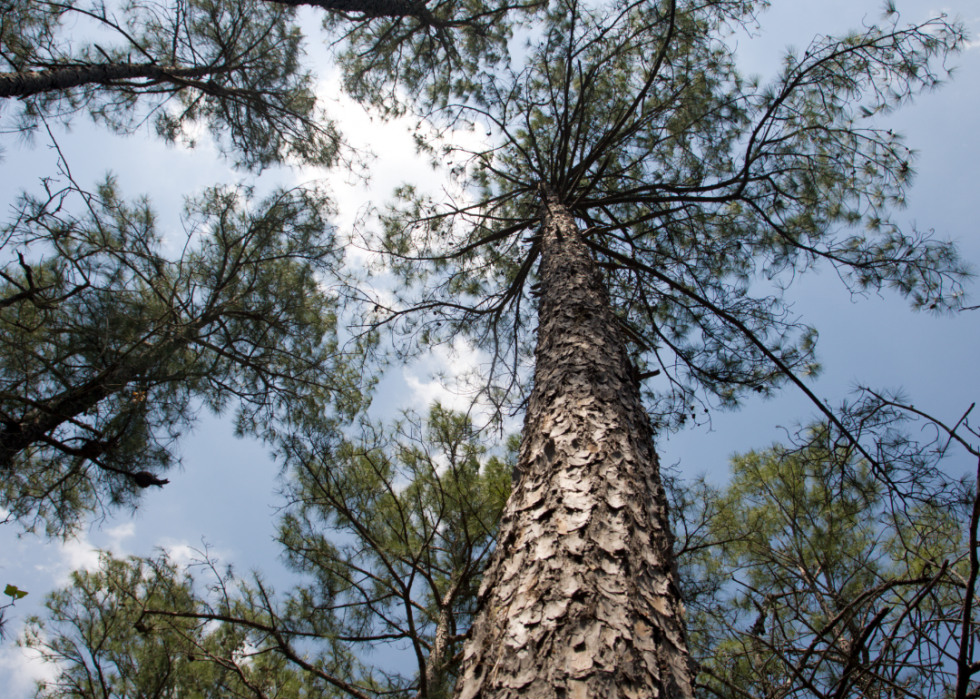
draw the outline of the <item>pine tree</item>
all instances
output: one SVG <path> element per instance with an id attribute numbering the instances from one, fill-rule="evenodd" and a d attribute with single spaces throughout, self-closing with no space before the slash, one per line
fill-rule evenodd
<path id="1" fill-rule="evenodd" d="M 219 570 L 217 562 L 202 552 L 197 583 L 166 557 L 120 560 L 104 555 L 99 572 L 75 572 L 69 585 L 47 597 L 45 618 L 32 621 L 21 643 L 60 665 L 55 679 L 42 688 L 39 698 L 127 696 L 126 690 L 168 696 L 321 697 L 413 696 L 428 699 L 448 698 L 458 670 L 461 644 L 473 613 L 477 586 L 494 543 L 500 512 L 509 492 L 509 474 L 517 454 L 514 440 L 501 453 L 491 454 L 466 416 L 435 405 L 425 420 L 412 415 L 385 430 L 365 424 L 360 438 L 338 441 L 335 430 L 306 430 L 280 443 L 291 474 L 279 535 L 287 565 L 302 577 L 295 588 L 280 596 L 257 574 L 250 580 Z M 391 651 L 407 648 L 408 660 L 399 670 L 390 666 Z M 90 678 L 100 676 L 112 690 L 103 694 Z M 373 665 L 372 651 L 381 651 L 383 664 Z"/>
<path id="2" fill-rule="evenodd" d="M 103 553 L 96 571 L 74 571 L 68 585 L 47 596 L 45 619 L 31 619 L 20 644 L 35 651 L 44 660 L 58 664 L 58 671 L 38 685 L 37 698 L 74 697 L 78 699 L 108 699 L 112 697 L 164 697 L 187 696 L 218 699 L 224 697 L 298 697 L 303 684 L 298 672 L 281 655 L 249 654 L 249 628 L 230 624 L 207 625 L 190 616 L 202 608 L 193 576 L 164 554 L 154 559 L 118 559 Z M 143 612 L 148 606 L 189 614 L 186 618 L 155 619 Z"/>
<path id="3" fill-rule="evenodd" d="M 233 3 L 220 0 L 179 0 L 175 3 L 133 2 L 117 7 L 98 1 L 89 7 L 76 2 L 28 2 L 9 0 L 0 5 L 0 95 L 8 109 L 16 104 L 16 130 L 33 132 L 43 120 L 68 121 L 78 111 L 87 111 L 94 120 L 119 133 L 130 133 L 151 118 L 160 137 L 193 145 L 195 126 L 206 127 L 221 151 L 242 168 L 259 169 L 293 159 L 316 165 L 329 165 L 337 160 L 340 138 L 316 102 L 313 77 L 302 68 L 303 38 L 290 8 L 254 0 Z"/>
<path id="4" fill-rule="evenodd" d="M 0 467 L 15 475 L 5 481 L 3 503 L 23 522 L 45 523 L 50 533 L 68 533 L 98 502 L 134 504 L 136 490 L 170 466 L 174 441 L 190 423 L 198 399 L 219 411 L 233 395 L 242 401 L 239 429 L 275 438 L 274 429 L 262 423 L 289 401 L 292 421 L 304 410 L 314 420 L 333 407 L 348 416 L 360 398 L 347 362 L 335 345 L 336 300 L 313 288 L 312 273 L 328 273 L 342 264 L 326 230 L 330 203 L 319 191 L 283 193 L 267 212 L 250 217 L 234 194 L 216 189 L 193 205 L 187 216 L 213 220 L 217 226 L 279 227 L 278 238 L 259 241 L 308 268 L 301 272 L 276 257 L 244 256 L 220 246 L 251 245 L 254 229 L 239 240 L 220 240 L 176 261 L 165 257 L 148 203 L 124 204 L 110 181 L 94 195 L 81 191 L 61 162 L 69 188 L 25 199 L 3 242 L 9 261 L 3 269 L 4 372 Z M 186 139 L 196 123 L 207 125 L 219 146 L 242 166 L 257 169 L 291 159 L 326 165 L 336 160 L 338 136 L 315 106 L 313 77 L 301 67 L 302 36 L 295 22 L 294 2 L 181 0 L 174 4 L 135 2 L 116 7 L 104 3 L 10 2 L 0 4 L 0 59 L 10 71 L 0 74 L 0 95 L 21 105 L 19 128 L 29 130 L 54 117 L 67 121 L 81 109 L 123 134 L 154 115 L 159 133 L 169 140 Z M 392 66 L 412 58 L 414 81 L 433 81 L 463 61 L 478 62 L 504 50 L 510 27 L 503 19 L 513 7 L 471 3 L 463 7 L 453 0 L 429 6 L 412 3 L 315 3 L 348 33 L 349 45 L 371 41 L 374 56 Z M 224 277 L 204 280 L 209 263 Z M 200 308 L 195 307 L 206 288 L 214 294 Z M 69 213 L 74 202 L 85 214 Z"/>
<path id="5" fill-rule="evenodd" d="M 316 273 L 337 263 L 326 197 L 315 190 L 280 191 L 253 206 L 248 190 L 215 188 L 188 202 L 182 256 L 168 260 L 153 212 L 145 200 L 127 204 L 110 178 L 93 195 L 70 187 L 43 199 L 23 198 L 18 219 L 4 231 L 3 248 L 11 261 L 0 270 L 0 374 L 4 385 L 0 400 L 0 503 L 28 526 L 44 522 L 49 534 L 68 534 L 94 509 L 135 503 L 144 472 L 159 473 L 172 466 L 174 440 L 190 426 L 203 406 L 217 413 L 237 403 L 239 431 L 274 435 L 283 408 L 324 419 L 357 411 L 361 373 L 351 358 L 337 348 L 335 299 L 320 286 Z M 76 218 L 72 200 L 81 200 L 88 213 Z"/>
<path id="6" fill-rule="evenodd" d="M 900 508 L 870 467 L 847 445 L 833 446 L 827 424 L 809 429 L 802 445 L 782 446 L 732 457 L 732 482 L 720 491 L 702 489 L 687 516 L 706 523 L 704 546 L 685 569 L 694 579 L 713 577 L 724 582 L 715 593 L 697 601 L 692 621 L 692 640 L 698 651 L 707 695 L 723 697 L 747 696 L 923 697 L 949 695 L 956 684 L 956 667 L 943 661 L 959 636 L 969 568 L 965 533 L 969 520 L 969 499 L 957 488 L 933 488 L 929 500 Z"/>
<path id="7" fill-rule="evenodd" d="M 356 682 L 381 692 L 397 690 L 428 699 L 449 698 L 458 671 L 462 643 L 474 612 L 476 590 L 496 541 L 497 523 L 509 493 L 509 478 L 516 461 L 516 440 L 507 440 L 502 454 L 490 452 L 467 416 L 434 405 L 424 421 L 411 414 L 386 430 L 366 425 L 359 439 L 332 446 L 330 434 L 312 439 L 308 431 L 283 442 L 280 453 L 294 477 L 286 493 L 290 508 L 280 523 L 279 536 L 288 566 L 312 580 L 297 591 L 292 628 L 341 642 L 342 651 L 363 659 L 370 651 L 406 649 L 415 673 L 406 677 L 386 667 L 365 668 L 366 678 Z"/>
<path id="8" fill-rule="evenodd" d="M 903 203 L 913 157 L 900 139 L 871 120 L 941 81 L 932 62 L 962 47 L 962 29 L 941 19 L 908 28 L 876 27 L 840 39 L 820 38 L 799 57 L 790 55 L 778 81 L 763 90 L 742 80 L 718 31 L 753 19 L 751 2 L 611 4 L 595 11 L 572 1 L 553 6 L 521 69 L 486 75 L 465 102 L 438 112 L 451 125 L 485 123 L 501 140 L 484 150 L 445 149 L 460 185 L 458 198 L 435 203 L 408 185 L 399 192 L 403 203 L 388 212 L 378 248 L 403 283 L 395 303 L 377 299 L 373 328 L 388 325 L 405 334 L 404 352 L 461 337 L 491 353 L 483 394 L 500 405 L 527 407 L 517 482 L 503 517 L 496 556 L 485 577 L 456 695 L 464 698 L 526 696 L 692 696 L 695 670 L 689 661 L 668 517 L 652 439 L 655 432 L 694 420 L 711 405 L 735 407 L 748 391 L 768 394 L 789 381 L 813 397 L 802 377 L 815 372 L 814 330 L 796 323 L 778 296 L 756 296 L 761 279 L 786 283 L 818 262 L 830 263 L 853 289 L 895 288 L 917 307 L 940 311 L 956 305 L 958 282 L 967 272 L 950 244 L 903 231 L 887 218 L 887 208 Z M 646 390 L 649 421 L 641 403 L 643 380 L 659 375 L 662 388 Z M 529 398 L 521 391 L 534 345 L 534 380 Z M 837 427 L 841 422 L 826 406 L 815 401 Z"/>
<path id="9" fill-rule="evenodd" d="M 513 13 L 535 11 L 541 0 L 514 5 L 448 0 L 437 3 L 366 0 L 325 1 L 321 0 L 177 0 L 173 4 L 142 0 L 116 5 L 98 0 L 90 6 L 77 2 L 6 0 L 0 4 L 0 96 L 10 105 L 17 99 L 17 131 L 32 133 L 45 118 L 66 121 L 82 110 L 118 133 L 130 133 L 152 117 L 157 133 L 168 141 L 195 145 L 195 126 L 205 126 L 220 149 L 240 167 L 257 170 L 295 160 L 311 165 L 329 166 L 344 158 L 341 138 L 314 95 L 315 77 L 302 67 L 304 37 L 297 24 L 295 7 L 311 6 L 324 11 L 324 25 L 345 37 L 348 87 L 361 99 L 394 108 L 393 92 L 378 90 L 396 74 L 410 89 L 455 83 L 478 66 L 499 61 L 506 53 Z"/>

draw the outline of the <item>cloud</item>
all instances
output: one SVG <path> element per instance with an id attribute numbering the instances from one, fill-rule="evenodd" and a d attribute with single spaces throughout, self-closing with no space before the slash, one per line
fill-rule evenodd
<path id="1" fill-rule="evenodd" d="M 102 546 L 97 545 L 90 540 L 88 535 L 84 534 L 59 544 L 55 550 L 54 560 L 36 566 L 37 570 L 48 574 L 58 587 L 68 584 L 71 572 L 78 570 L 92 571 L 98 569 L 100 551 L 108 551 L 118 558 L 127 555 L 123 544 L 124 540 L 133 538 L 137 534 L 134 522 L 125 522 L 117 526 L 102 530 L 100 538 L 106 539 Z"/>
<path id="2" fill-rule="evenodd" d="M 171 561 L 184 569 L 191 568 L 199 565 L 207 559 L 216 565 L 226 565 L 234 559 L 231 551 L 221 548 L 215 548 L 204 542 L 194 545 L 189 544 L 181 540 L 164 537 L 157 542 L 156 546 L 166 551 Z"/>
<path id="3" fill-rule="evenodd" d="M 473 404 L 474 394 L 467 386 L 467 380 L 474 367 L 478 367 L 489 360 L 489 354 L 473 346 L 465 338 L 457 337 L 451 346 L 441 345 L 435 347 L 419 361 L 404 369 L 403 376 L 412 394 L 410 406 L 422 414 L 426 413 L 429 406 L 437 401 L 444 407 L 456 410 L 467 410 Z"/>
<path id="4" fill-rule="evenodd" d="M 85 538 L 77 538 L 64 543 L 59 546 L 57 559 L 52 563 L 45 565 L 39 565 L 37 569 L 49 573 L 56 581 L 56 586 L 63 586 L 69 582 L 71 572 L 78 570 L 92 571 L 98 569 L 99 555 L 99 550 L 95 547 Z"/>
<path id="5" fill-rule="evenodd" d="M 118 526 L 105 530 L 106 535 L 110 538 L 111 543 L 108 548 L 116 557 L 124 555 L 122 543 L 124 539 L 129 539 L 135 537 L 136 533 L 136 528 L 134 522 L 124 522 Z"/>
<path id="6" fill-rule="evenodd" d="M 6 643 L 0 650 L 0 675 L 3 679 L 3 686 L 5 694 L 9 697 L 33 697 L 36 683 L 41 681 L 50 682 L 55 680 L 59 672 L 59 666 L 55 663 L 46 662 L 36 650 L 18 647 L 11 643 Z"/>
<path id="7" fill-rule="evenodd" d="M 456 409 L 456 404 L 460 399 L 459 394 L 452 392 L 439 381 L 433 380 L 424 382 L 409 369 L 405 369 L 405 380 L 412 393 L 411 405 L 418 411 L 424 413 L 427 407 L 437 402 L 446 407 Z"/>

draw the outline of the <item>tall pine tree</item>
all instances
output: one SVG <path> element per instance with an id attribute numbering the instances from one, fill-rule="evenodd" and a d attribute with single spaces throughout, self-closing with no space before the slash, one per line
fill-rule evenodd
<path id="1" fill-rule="evenodd" d="M 764 279 L 787 283 L 818 262 L 832 265 L 853 289 L 893 287 L 919 308 L 949 309 L 965 270 L 951 244 L 903 231 L 886 217 L 889 206 L 901 206 L 912 170 L 910 150 L 876 121 L 897 105 L 940 82 L 932 63 L 962 46 L 962 29 L 941 19 L 911 27 L 876 26 L 846 37 L 817 39 L 801 56 L 789 56 L 778 80 L 762 89 L 738 76 L 732 49 L 721 40 L 722 31 L 753 19 L 753 2 L 612 3 L 597 9 L 570 0 L 552 6 L 520 69 L 494 72 L 475 82 L 467 101 L 434 112 L 450 124 L 484 124 L 500 139 L 482 151 L 446 148 L 459 185 L 457 197 L 437 203 L 406 185 L 374 245 L 404 284 L 395 302 L 377 298 L 372 327 L 389 326 L 404 334 L 402 352 L 463 337 L 490 353 L 484 395 L 504 405 L 527 407 L 517 482 L 503 517 L 497 554 L 485 577 L 457 691 L 458 697 L 565 696 L 692 696 L 696 669 L 689 661 L 665 500 L 653 443 L 655 432 L 696 420 L 711 404 L 734 408 L 747 392 L 769 393 L 789 381 L 813 397 L 802 377 L 815 372 L 815 331 L 796 322 L 778 295 L 758 295 Z M 533 364 L 533 391 L 521 392 Z"/>

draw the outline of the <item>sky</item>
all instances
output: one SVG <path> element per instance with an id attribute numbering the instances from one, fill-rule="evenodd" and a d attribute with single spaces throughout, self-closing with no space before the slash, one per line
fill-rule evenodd
<path id="1" fill-rule="evenodd" d="M 12 583 L 31 593 L 8 612 L 9 637 L 0 648 L 0 685 L 12 699 L 33 695 L 33 681 L 54 671 L 12 644 L 27 616 L 39 612 L 45 593 L 66 583 L 70 570 L 96 565 L 98 548 L 120 555 L 150 555 L 165 547 L 178 561 L 191 561 L 203 547 L 241 572 L 259 569 L 274 586 L 284 591 L 291 583 L 273 542 L 279 470 L 262 443 L 234 438 L 229 419 L 203 415 L 194 432 L 182 441 L 182 467 L 171 473 L 168 487 L 147 491 L 134 517 L 125 512 L 90 524 L 74 541 L 54 542 L 23 533 L 12 523 L 0 527 L 0 584 Z M 837 404 L 859 383 L 880 388 L 903 388 L 920 408 L 952 422 L 980 395 L 980 364 L 977 359 L 979 310 L 944 319 L 913 312 L 893 294 L 853 299 L 830 268 L 797 280 L 789 295 L 800 318 L 820 330 L 818 353 L 825 370 L 811 386 L 818 396 Z M 958 72 L 950 84 L 881 121 L 906 136 L 908 145 L 918 152 L 917 175 L 907 208 L 893 218 L 957 241 L 965 258 L 980 264 L 980 136 L 975 123 L 980 110 L 980 0 L 942 4 L 919 0 L 897 0 L 903 24 L 943 13 L 963 19 L 975 43 L 953 60 Z M 110 171 L 118 175 L 125 196 L 149 194 L 164 226 L 178 232 L 181 198 L 214 184 L 245 182 L 252 179 L 229 168 L 206 142 L 194 149 L 168 148 L 145 131 L 129 138 L 115 137 L 78 119 L 70 133 L 55 132 L 78 183 L 93 183 Z M 259 189 L 329 178 L 339 210 L 336 225 L 346 231 L 369 201 L 382 202 L 406 177 L 438 187 L 443 176 L 414 155 L 410 132 L 415 122 L 383 124 L 340 96 L 336 76 L 324 68 L 317 21 L 308 22 L 311 58 L 322 81 L 319 92 L 333 101 L 327 108 L 351 142 L 376 152 L 369 186 L 334 175 L 309 171 L 271 170 L 260 178 Z M 718 484 L 725 481 L 729 456 L 785 438 L 785 430 L 810 420 L 815 410 L 799 392 L 789 387 L 773 400 L 751 400 L 737 413 L 713 413 L 711 424 L 659 439 L 662 463 L 675 466 L 685 478 L 704 473 Z M 738 35 L 738 55 L 744 73 L 773 77 L 787 45 L 802 51 L 817 33 L 837 34 L 879 20 L 882 5 L 875 0 L 776 1 L 762 16 L 755 38 Z M 454 397 L 429 376 L 435 371 L 463 369 L 475 356 L 464 347 L 459 357 L 433 356 L 407 367 L 392 367 L 379 388 L 372 413 L 377 419 L 390 419 L 402 408 L 424 411 L 434 398 L 453 405 Z M 57 156 L 40 136 L 32 148 L 11 139 L 2 142 L 0 205 L 6 207 L 21 189 L 37 189 L 39 177 L 54 174 Z M 976 466 L 955 455 L 947 465 L 957 476 Z M 972 285 L 973 305 L 980 304 L 980 289 Z"/>

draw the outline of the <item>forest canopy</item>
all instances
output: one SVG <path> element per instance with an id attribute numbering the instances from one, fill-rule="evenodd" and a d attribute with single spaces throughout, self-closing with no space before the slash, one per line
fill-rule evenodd
<path id="1" fill-rule="evenodd" d="M 48 142 L 58 168 L 19 195 L 0 239 L 0 466 L 5 524 L 62 538 L 176 491 L 183 442 L 206 412 L 235 415 L 234 432 L 271 452 L 280 483 L 277 540 L 296 579 L 277 593 L 266 579 L 222 570 L 207 546 L 197 554 L 198 577 L 171 556 L 102 557 L 96 569 L 77 571 L 21 637 L 22 646 L 59 664 L 40 696 L 152 695 L 417 697 L 971 696 L 977 691 L 973 617 L 980 508 L 974 474 L 952 473 L 947 456 L 980 457 L 972 405 L 917 406 L 901 392 L 861 382 L 849 397 L 817 394 L 819 324 L 795 311 L 792 297 L 822 269 L 853 299 L 888 295 L 934 317 L 966 315 L 971 266 L 950 238 L 904 219 L 917 153 L 892 122 L 896 111 L 940 87 L 969 41 L 964 23 L 944 15 L 906 20 L 893 5 L 847 34 L 820 34 L 761 79 L 742 74 L 738 38 L 752 33 L 769 3 L 740 0 L 561 0 L 521 3 L 378 0 L 184 0 L 95 4 L 22 0 L 0 3 L 0 98 L 5 132 Z M 187 191 L 178 231 L 115 175 L 82 184 L 57 124 L 78 126 L 80 114 L 121 137 L 146 129 L 169 145 L 202 146 L 239 172 L 237 180 Z M 393 198 L 375 197 L 351 225 L 346 201 L 320 183 L 270 187 L 265 176 L 326 167 L 355 181 L 354 165 L 371 159 L 347 141 L 317 73 L 333 70 L 359 116 L 415 125 L 412 138 L 444 183 L 406 170 Z M 768 449 L 736 456 L 728 485 L 679 478 L 660 462 L 665 438 L 789 390 L 805 396 L 816 419 Z M 395 410 L 384 384 L 416 359 L 450 350 L 471 360 L 454 387 L 464 412 L 440 406 L 381 424 L 372 416 Z M 228 492 L 254 473 L 242 465 L 210 491 L 210 506 L 241 516 Z M 307 32 L 327 41 L 330 60 L 307 61 Z M 217 464 L 194 463 L 195 478 L 219 472 Z M 10 584 L 8 612 L 25 590 Z"/>

